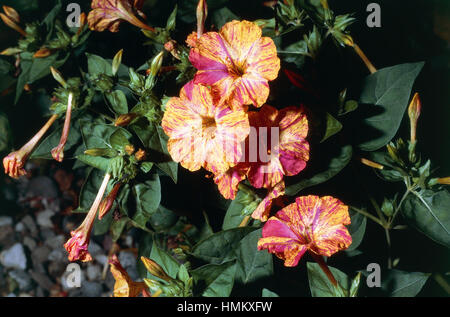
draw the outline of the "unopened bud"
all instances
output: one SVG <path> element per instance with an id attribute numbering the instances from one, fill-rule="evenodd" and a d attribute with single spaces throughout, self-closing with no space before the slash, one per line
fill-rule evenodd
<path id="1" fill-rule="evenodd" d="M 418 93 L 415 93 L 415 94 L 409 106 L 408 110 L 408 114 L 410 121 L 411 130 L 410 131 L 410 136 L 411 142 L 415 142 L 416 140 L 416 136 L 417 124 L 421 111 L 421 101 Z"/>
<path id="2" fill-rule="evenodd" d="M 52 51 L 50 49 L 46 48 L 42 48 L 37 51 L 36 52 L 33 56 L 35 58 L 43 58 L 51 55 L 52 53 Z"/>
<path id="3" fill-rule="evenodd" d="M 6 25 L 18 32 L 25 37 L 27 36 L 27 34 L 15 21 L 8 16 L 2 13 L 0 13 L 0 17 Z"/>
<path id="4" fill-rule="evenodd" d="M 383 168 L 384 170 L 384 166 L 380 164 L 369 160 L 364 158 L 361 158 L 360 160 L 362 164 L 367 165 L 367 166 L 382 170 Z"/>
<path id="5" fill-rule="evenodd" d="M 353 38 L 349 35 L 344 35 L 343 37 L 343 41 L 345 45 L 352 47 L 354 47 L 354 43 Z"/>
<path id="6" fill-rule="evenodd" d="M 164 44 L 164 48 L 169 52 L 170 52 L 172 56 L 173 56 L 177 59 L 180 59 L 178 50 L 176 49 L 177 45 L 176 41 L 172 40 L 170 40 Z"/>
<path id="7" fill-rule="evenodd" d="M 8 48 L 6 49 L 1 52 L 0 51 L 0 55 L 11 56 L 11 55 L 15 55 L 22 52 L 22 50 L 18 48 Z"/>
<path id="8" fill-rule="evenodd" d="M 119 190 L 122 184 L 123 183 L 117 182 L 114 186 L 110 193 L 102 200 L 99 206 L 99 210 L 98 219 L 101 220 L 111 209 L 117 196 Z"/>
<path id="9" fill-rule="evenodd" d="M 153 77 L 156 77 L 162 65 L 164 52 L 162 50 L 158 55 L 154 57 L 151 64 L 150 69 L 149 75 Z"/>
<path id="10" fill-rule="evenodd" d="M 51 72 L 55 80 L 59 83 L 65 88 L 66 88 L 67 84 L 62 75 L 58 70 L 51 66 L 51 68 L 50 66 Z"/>
<path id="11" fill-rule="evenodd" d="M 446 177 L 444 178 L 438 178 L 437 181 L 438 184 L 446 185 L 450 185 L 450 177 Z"/>
<path id="12" fill-rule="evenodd" d="M 196 12 L 197 22 L 197 36 L 199 39 L 202 35 L 204 31 L 204 25 L 207 17 L 208 11 L 206 0 L 199 0 Z"/>
<path id="13" fill-rule="evenodd" d="M 123 48 L 116 53 L 116 54 L 113 59 L 112 66 L 112 75 L 114 76 L 116 75 L 119 68 L 121 64 L 122 60 Z"/>
<path id="14" fill-rule="evenodd" d="M 18 13 L 14 8 L 4 5 L 3 8 L 4 11 L 8 17 L 16 23 L 19 23 L 20 21 L 20 17 Z"/>
<path id="15" fill-rule="evenodd" d="M 104 148 L 94 148 L 92 149 L 88 149 L 84 151 L 85 156 L 86 155 L 93 156 L 104 156 L 111 157 L 115 156 L 116 152 L 112 149 Z"/>
<path id="16" fill-rule="evenodd" d="M 126 126 L 131 123 L 131 121 L 137 117 L 138 115 L 135 113 L 130 113 L 126 114 L 123 114 L 118 117 L 115 121 L 114 124 L 115 126 L 119 126 L 121 127 Z"/>
<path id="17" fill-rule="evenodd" d="M 160 278 L 165 281 L 169 282 L 173 280 L 172 279 L 164 270 L 159 264 L 152 260 L 143 256 L 141 256 L 141 260 L 145 266 L 149 273 L 150 273 L 154 276 Z"/>

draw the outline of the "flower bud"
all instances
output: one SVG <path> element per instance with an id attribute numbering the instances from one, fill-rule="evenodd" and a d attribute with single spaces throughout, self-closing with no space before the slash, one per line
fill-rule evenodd
<path id="1" fill-rule="evenodd" d="M 438 178 L 437 181 L 438 184 L 446 185 L 450 185 L 450 177 L 446 177 L 444 178 Z"/>
<path id="2" fill-rule="evenodd" d="M 204 31 L 204 26 L 207 16 L 208 12 L 206 0 L 199 0 L 197 7 L 196 13 L 197 21 L 197 36 L 199 39 L 202 35 Z"/>
<path id="3" fill-rule="evenodd" d="M 12 19 L 8 16 L 2 13 L 0 13 L 0 17 L 6 25 L 18 32 L 23 36 L 26 37 L 27 35 L 27 33 Z"/>
<path id="4" fill-rule="evenodd" d="M 119 190 L 122 184 L 123 183 L 119 182 L 114 185 L 114 186 L 110 193 L 104 198 L 100 204 L 99 208 L 99 212 L 98 219 L 100 220 L 109 212 L 113 205 L 114 201 L 116 198 Z"/>
<path id="5" fill-rule="evenodd" d="M 154 57 L 151 64 L 150 69 L 149 75 L 153 77 L 156 77 L 162 65 L 163 57 L 164 53 L 162 50 L 158 55 Z"/>
<path id="6" fill-rule="evenodd" d="M 169 282 L 173 280 L 164 270 L 161 266 L 154 261 L 150 259 L 143 256 L 141 256 L 141 260 L 145 266 L 149 273 L 156 277 L 160 278 L 165 281 Z"/>
<path id="7" fill-rule="evenodd" d="M 8 48 L 0 52 L 0 55 L 8 56 L 15 55 L 22 52 L 23 51 L 19 48 Z"/>
<path id="8" fill-rule="evenodd" d="M 4 5 L 3 8 L 4 11 L 8 17 L 16 23 L 19 23 L 20 21 L 20 17 L 18 13 L 14 8 Z"/>
<path id="9" fill-rule="evenodd" d="M 131 121 L 137 117 L 139 115 L 135 113 L 129 113 L 127 114 L 123 114 L 121 115 L 115 120 L 114 125 L 117 126 L 121 127 L 126 126 L 131 123 Z"/>
<path id="10" fill-rule="evenodd" d="M 179 54 L 179 53 L 176 48 L 177 44 L 176 41 L 172 40 L 170 40 L 164 44 L 164 48 L 169 52 L 171 53 L 171 55 L 177 59 L 180 59 Z"/>
<path id="11" fill-rule="evenodd" d="M 116 155 L 116 153 L 114 150 L 106 148 L 94 148 L 92 149 L 88 149 L 84 151 L 84 154 L 92 156 L 101 156 L 112 157 Z"/>
<path id="12" fill-rule="evenodd" d="M 421 111 L 421 101 L 418 93 L 415 93 L 415 94 L 408 108 L 408 114 L 410 121 L 411 130 L 410 131 L 410 138 L 411 142 L 415 142 L 416 140 L 416 134 L 418 118 L 419 118 Z"/>
<path id="13" fill-rule="evenodd" d="M 58 70 L 51 66 L 50 69 L 53 76 L 55 80 L 59 83 L 65 88 L 66 88 L 67 84 L 62 75 Z"/>
<path id="14" fill-rule="evenodd" d="M 39 49 L 33 56 L 35 58 L 43 58 L 51 55 L 52 53 L 53 52 L 49 49 L 44 47 L 44 48 Z"/>
<path id="15" fill-rule="evenodd" d="M 362 164 L 366 165 L 373 168 L 380 169 L 380 170 L 384 169 L 384 166 L 380 164 L 369 160 L 364 158 L 361 158 L 360 160 Z"/>
<path id="16" fill-rule="evenodd" d="M 123 48 L 116 53 L 116 54 L 113 59 L 112 66 L 112 73 L 114 77 L 116 75 L 122 61 Z"/>

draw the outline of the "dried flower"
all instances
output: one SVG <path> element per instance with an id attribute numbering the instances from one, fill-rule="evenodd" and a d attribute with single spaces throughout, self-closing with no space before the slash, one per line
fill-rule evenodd
<path id="1" fill-rule="evenodd" d="M 73 105 L 73 93 L 69 93 L 68 99 L 68 103 L 66 111 L 66 115 L 63 129 L 60 140 L 58 146 L 52 149 L 51 152 L 52 156 L 56 161 L 61 162 L 63 161 L 64 155 L 64 148 L 67 141 L 70 129 L 70 125 L 72 109 Z"/>
<path id="2" fill-rule="evenodd" d="M 114 289 L 113 293 L 114 297 L 137 297 L 145 288 L 145 282 L 134 282 L 126 271 L 120 263 L 118 257 L 114 254 L 108 261 L 111 266 L 111 272 L 116 282 L 115 281 Z"/>

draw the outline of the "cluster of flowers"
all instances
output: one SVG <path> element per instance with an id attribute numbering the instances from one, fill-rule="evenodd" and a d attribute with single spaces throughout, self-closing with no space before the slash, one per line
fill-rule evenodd
<path id="1" fill-rule="evenodd" d="M 195 77 L 182 88 L 178 97 L 173 97 L 167 102 L 161 126 L 169 138 L 167 146 L 172 159 L 191 171 L 198 171 L 202 167 L 213 174 L 220 193 L 227 199 L 235 199 L 239 183 L 247 179 L 253 187 L 267 189 L 267 195 L 252 213 L 252 217 L 265 223 L 257 249 L 266 249 L 285 261 L 285 266 L 295 266 L 306 251 L 310 251 L 319 263 L 323 262 L 318 255 L 329 256 L 347 247 L 353 242 L 345 225 L 350 224 L 348 207 L 333 197 L 304 196 L 282 209 L 274 216 L 269 218 L 273 200 L 285 194 L 284 176 L 296 175 L 304 169 L 309 159 L 308 120 L 303 107 L 290 106 L 279 110 L 266 104 L 270 91 L 268 82 L 277 79 L 280 68 L 280 62 L 274 42 L 268 37 L 263 37 L 261 28 L 249 21 L 233 21 L 225 24 L 220 31 L 203 33 L 203 26 L 206 15 L 206 2 L 200 0 L 197 12 L 199 22 L 197 32 L 192 33 L 186 41 L 190 48 L 189 60 L 197 70 Z M 143 16 L 141 10 L 144 1 L 119 0 L 113 1 L 92 0 L 92 9 L 87 18 L 91 29 L 101 31 L 108 29 L 116 33 L 121 21 L 127 21 L 145 30 L 153 29 L 142 22 L 135 14 Z M 100 209 L 100 218 L 112 203 L 118 190 L 117 186 L 103 199 L 110 177 L 107 173 L 91 208 L 82 224 L 71 233 L 72 237 L 65 244 L 70 260 L 92 261 L 88 248 L 89 238 L 96 214 Z M 54 114 L 39 132 L 21 149 L 8 155 L 3 161 L 5 173 L 15 178 L 25 174 L 24 163 L 38 142 L 56 119 Z M 71 95 L 68 104 L 65 123 L 60 143 L 52 152 L 53 157 L 60 162 L 63 158 L 63 148 L 68 136 L 72 101 Z M 126 274 L 115 257 L 110 264 L 119 287 L 122 279 L 117 276 Z M 56 70 L 51 69 L 55 78 L 62 78 Z M 137 295 L 144 284 L 137 283 L 139 291 L 132 294 Z M 258 149 L 259 157 L 253 156 L 254 148 Z M 126 277 L 127 285 L 133 282 Z M 64 86 L 64 80 L 59 82 Z"/>

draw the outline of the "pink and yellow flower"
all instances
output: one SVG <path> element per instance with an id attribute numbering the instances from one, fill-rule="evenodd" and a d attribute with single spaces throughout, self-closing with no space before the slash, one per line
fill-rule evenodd
<path id="1" fill-rule="evenodd" d="M 71 237 L 64 245 L 65 249 L 70 253 L 68 257 L 69 261 L 75 261 L 80 260 L 84 262 L 92 261 L 92 257 L 88 251 L 88 247 L 90 239 L 90 235 L 93 227 L 97 212 L 108 183 L 110 179 L 111 175 L 107 173 L 104 178 L 96 197 L 82 224 L 75 230 L 71 232 Z"/>
<path id="2" fill-rule="evenodd" d="M 269 189 L 266 196 L 259 204 L 252 214 L 252 218 L 259 220 L 262 222 L 266 222 L 268 220 L 271 208 L 274 200 L 280 196 L 284 195 L 285 191 L 285 184 L 283 180 L 282 180 L 273 187 Z"/>
<path id="3" fill-rule="evenodd" d="M 289 267 L 296 266 L 303 255 L 307 250 L 314 255 L 326 256 L 328 257 L 341 250 L 348 248 L 352 242 L 352 238 L 345 226 L 351 223 L 350 217 L 348 211 L 348 207 L 339 200 L 330 196 L 319 197 L 311 195 L 297 198 L 295 202 L 280 210 L 275 216 L 270 218 L 264 226 L 262 232 L 262 237 L 258 242 L 258 250 L 266 249 L 271 253 L 284 260 L 284 265 Z"/>
<path id="4" fill-rule="evenodd" d="M 13 152 L 8 155 L 3 159 L 3 163 L 4 169 L 6 174 L 13 178 L 18 178 L 19 176 L 26 175 L 25 169 L 23 168 L 25 164 L 27 159 L 32 153 L 34 149 L 38 143 L 44 135 L 54 122 L 57 119 L 58 115 L 53 115 L 39 131 L 36 135 L 25 144 L 22 148 L 17 151 Z"/>
<path id="5" fill-rule="evenodd" d="M 114 297 L 136 297 L 141 294 L 141 293 L 146 287 L 144 282 L 134 282 L 119 261 L 118 257 L 114 254 L 109 260 L 109 263 L 111 266 L 110 270 L 115 280 L 114 290 L 113 293 Z"/>
<path id="6" fill-rule="evenodd" d="M 167 103 L 165 113 L 161 124 L 164 131 L 169 137 L 167 146 L 172 159 L 191 171 L 196 171 L 202 167 L 216 174 L 220 174 L 237 164 L 242 152 L 241 142 L 245 140 L 249 132 L 248 115 L 242 110 L 233 111 L 226 104 L 216 105 L 213 101 L 210 88 L 202 85 L 194 85 L 192 81 L 183 87 L 180 93 L 180 97 L 173 97 Z"/>
<path id="7" fill-rule="evenodd" d="M 89 26 L 91 30 L 99 31 L 103 31 L 107 29 L 112 32 L 118 32 L 119 25 L 122 21 L 126 21 L 144 30 L 154 31 L 155 29 L 142 22 L 136 15 L 136 14 L 145 19 L 145 15 L 140 10 L 143 8 L 143 1 L 139 0 L 131 1 L 133 0 L 92 0 L 91 6 L 93 10 L 89 12 L 88 17 L 87 17 Z"/>
<path id="8" fill-rule="evenodd" d="M 262 31 L 255 23 L 247 21 L 231 21 L 223 26 L 219 32 L 209 32 L 205 33 L 191 45 L 196 45 L 191 49 L 189 58 L 191 62 L 198 70 L 193 82 L 212 86 L 215 98 L 220 103 L 227 100 L 233 109 L 252 104 L 257 107 L 262 106 L 267 100 L 269 93 L 269 86 L 268 82 L 277 78 L 280 67 L 280 62 L 274 42 L 268 37 L 262 37 Z"/>
<path id="9" fill-rule="evenodd" d="M 302 108 L 292 107 L 288 107 L 279 111 L 268 105 L 264 105 L 259 112 L 249 112 L 249 119 L 251 127 L 257 129 L 257 141 L 250 138 L 248 148 L 250 153 L 255 144 L 258 148 L 257 162 L 249 162 L 250 166 L 247 176 L 251 184 L 257 188 L 274 188 L 278 183 L 282 181 L 283 176 L 292 176 L 297 174 L 306 167 L 306 163 L 309 159 L 309 143 L 305 139 L 308 133 L 308 120 Z M 264 151 L 268 152 L 266 158 L 262 155 Z M 271 135 L 276 132 L 278 133 L 278 138 Z"/>

